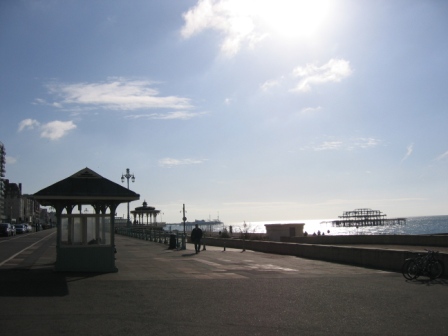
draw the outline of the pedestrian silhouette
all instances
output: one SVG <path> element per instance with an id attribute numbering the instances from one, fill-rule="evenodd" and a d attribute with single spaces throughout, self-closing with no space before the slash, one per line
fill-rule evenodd
<path id="1" fill-rule="evenodd" d="M 192 230 L 191 235 L 191 240 L 193 243 L 195 247 L 195 250 L 196 254 L 200 252 L 201 241 L 203 233 L 201 229 L 198 226 L 198 224 L 196 224 L 194 229 Z"/>

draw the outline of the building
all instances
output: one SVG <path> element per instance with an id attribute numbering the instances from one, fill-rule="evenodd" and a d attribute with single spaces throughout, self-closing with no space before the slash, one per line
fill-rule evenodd
<path id="1" fill-rule="evenodd" d="M 8 179 L 5 179 L 5 175 L 6 171 L 5 167 L 6 161 L 6 153 L 5 146 L 0 141 L 0 222 L 19 223 L 34 223 L 39 222 L 40 212 L 40 206 L 31 195 L 22 195 L 22 183 L 10 183 Z"/>
<path id="2" fill-rule="evenodd" d="M 22 192 L 22 187 L 21 183 L 18 184 L 14 183 L 10 183 L 8 179 L 5 179 L 4 182 L 5 191 L 4 202 L 4 213 L 6 221 L 10 223 L 22 223 L 24 218 Z"/>
<path id="3" fill-rule="evenodd" d="M 10 183 L 8 179 L 4 179 L 5 192 L 4 203 L 4 221 L 11 223 L 27 223 L 34 224 L 40 222 L 40 204 L 34 199 L 32 195 L 22 194 L 22 183 Z"/>
<path id="4" fill-rule="evenodd" d="M 290 237 L 303 236 L 303 230 L 305 223 L 289 223 L 287 224 L 265 224 L 266 232 L 269 240 L 274 241 L 281 241 L 281 237 Z"/>
<path id="5" fill-rule="evenodd" d="M 23 206 L 23 221 L 29 223 L 38 224 L 38 223 L 42 224 L 46 224 L 46 221 L 41 221 L 40 216 L 41 218 L 41 211 L 40 204 L 35 200 L 33 196 L 28 194 L 24 194 L 23 196 L 22 194 Z"/>
<path id="6" fill-rule="evenodd" d="M 6 161 L 6 153 L 4 145 L 0 141 L 0 222 L 4 222 L 6 221 L 5 208 L 5 188 L 4 179 L 6 171 L 5 167 Z"/>
<path id="7" fill-rule="evenodd" d="M 155 207 L 149 206 L 148 205 L 146 201 L 144 201 L 142 205 L 143 206 L 137 207 L 130 213 L 133 215 L 134 219 L 134 224 L 139 224 L 164 227 L 164 223 L 157 223 L 157 216 L 159 215 L 160 211 L 161 210 L 156 210 Z"/>

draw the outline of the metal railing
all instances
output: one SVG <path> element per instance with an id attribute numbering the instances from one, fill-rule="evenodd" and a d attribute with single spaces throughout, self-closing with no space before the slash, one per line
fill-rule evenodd
<path id="1" fill-rule="evenodd" d="M 182 245 L 182 240 L 185 238 L 183 233 L 168 232 L 158 229 L 129 228 L 125 227 L 119 227 L 115 229 L 115 233 L 118 234 L 130 237 L 144 240 L 154 242 L 161 243 L 166 245 L 170 245 L 169 248 L 176 249 L 180 249 Z"/>

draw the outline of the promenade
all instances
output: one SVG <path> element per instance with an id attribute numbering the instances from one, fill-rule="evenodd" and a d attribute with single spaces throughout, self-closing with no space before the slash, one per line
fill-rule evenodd
<path id="1" fill-rule="evenodd" d="M 256 335 L 448 335 L 448 283 L 447 279 L 412 281 L 406 281 L 401 274 L 289 256 L 271 254 L 208 246 L 206 250 L 195 255 L 193 246 L 187 243 L 187 250 L 167 250 L 167 245 L 115 235 L 117 250 L 116 259 L 117 273 L 97 274 L 54 273 L 52 268 L 55 258 L 55 235 L 0 266 L 0 319 L 2 335 Z"/>

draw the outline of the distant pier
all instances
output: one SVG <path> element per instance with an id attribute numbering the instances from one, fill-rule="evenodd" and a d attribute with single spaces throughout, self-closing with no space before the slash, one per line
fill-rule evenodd
<path id="1" fill-rule="evenodd" d="M 386 218 L 385 214 L 378 210 L 373 210 L 366 208 L 362 209 L 356 209 L 352 211 L 348 211 L 344 212 L 342 216 L 339 216 L 340 219 L 329 222 L 334 226 L 337 227 L 354 227 L 375 226 L 398 225 L 402 225 L 406 224 L 406 218 Z"/>

